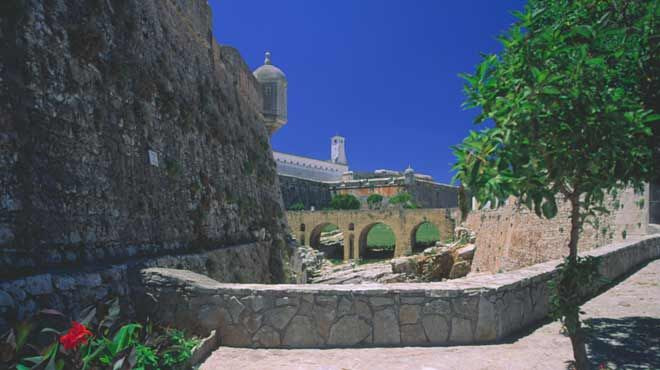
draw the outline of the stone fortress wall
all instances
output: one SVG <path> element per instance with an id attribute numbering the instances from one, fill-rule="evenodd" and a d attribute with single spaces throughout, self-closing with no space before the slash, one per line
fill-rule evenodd
<path id="1" fill-rule="evenodd" d="M 489 272 L 493 273 L 512 270 L 561 257 L 566 255 L 570 229 L 570 208 L 568 203 L 560 202 L 558 216 L 549 220 L 540 218 L 524 206 L 517 204 L 512 197 L 505 205 L 497 209 L 472 210 L 463 224 L 477 234 L 477 248 L 472 264 L 472 272 Z M 606 207 L 612 211 L 609 215 L 605 215 L 586 223 L 580 235 L 579 251 L 587 251 L 610 243 L 640 238 L 647 234 L 649 219 L 649 188 L 647 184 L 644 194 L 635 194 L 631 188 L 620 193 L 617 200 L 609 200 Z"/>
<path id="2" fill-rule="evenodd" d="M 246 285 L 222 284 L 203 276 L 181 270 L 149 269 L 142 271 L 142 287 L 135 290 L 142 313 L 169 323 L 176 323 L 202 335 L 216 329 L 222 346 L 269 348 L 309 348 L 411 346 L 489 343 L 503 339 L 544 319 L 549 311 L 549 280 L 556 276 L 556 265 L 561 261 L 555 260 L 506 273 L 476 276 L 436 283 L 345 285 Z M 630 241 L 592 250 L 585 254 L 602 257 L 600 273 L 612 282 L 643 263 L 660 257 L 660 236 L 651 236 L 638 241 Z M 596 284 L 585 289 L 587 294 L 594 294 L 602 285 Z"/>
<path id="3" fill-rule="evenodd" d="M 114 292 L 109 284 L 117 280 L 116 292 L 127 290 L 123 278 L 100 272 L 134 267 L 136 261 L 171 261 L 170 256 L 183 255 L 201 263 L 182 262 L 181 267 L 215 275 L 217 279 L 235 282 L 283 282 L 288 253 L 286 225 L 276 171 L 267 131 L 262 122 L 259 84 L 235 49 L 218 46 L 211 34 L 211 12 L 206 0 L 47 1 L 27 0 L 10 15 L 1 14 L 0 56 L 13 56 L 0 59 L 0 280 L 0 318 L 24 317 L 45 306 L 75 313 L 76 306 L 92 303 Z M 217 250 L 217 258 L 203 257 Z"/>
<path id="4" fill-rule="evenodd" d="M 326 182 L 286 175 L 279 173 L 280 182 L 284 205 L 288 209 L 294 204 L 301 202 L 308 211 L 312 207 L 318 210 L 328 207 L 333 196 L 339 194 L 351 194 L 360 200 L 363 209 L 368 209 L 367 197 L 372 194 L 378 194 L 384 197 L 383 205 L 388 205 L 388 198 L 396 195 L 401 192 L 406 192 L 410 193 L 415 203 L 421 208 L 453 208 L 458 206 L 458 187 L 439 183 L 425 179 L 416 179 L 411 183 L 406 183 L 405 178 L 401 176 L 350 180 L 345 178 L 339 181 L 332 181 Z"/>
<path id="5" fill-rule="evenodd" d="M 302 203 L 306 209 L 312 209 L 320 210 L 330 206 L 332 195 L 332 183 L 321 182 L 290 176 L 280 174 L 279 179 L 280 187 L 282 194 L 284 204 L 287 209 L 298 203 Z"/>

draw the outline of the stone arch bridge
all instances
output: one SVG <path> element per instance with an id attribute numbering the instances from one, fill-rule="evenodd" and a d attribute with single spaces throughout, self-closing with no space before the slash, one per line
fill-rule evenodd
<path id="1" fill-rule="evenodd" d="M 344 236 L 343 260 L 357 259 L 366 252 L 368 232 L 376 225 L 381 223 L 389 226 L 395 237 L 395 257 L 403 256 L 411 253 L 415 242 L 415 236 L 418 229 L 423 223 L 430 223 L 438 229 L 441 240 L 453 236 L 454 222 L 450 215 L 450 209 L 388 209 L 384 210 L 344 210 L 322 211 L 291 211 L 287 212 L 288 223 L 297 239 L 302 244 L 318 248 L 322 229 L 328 225 L 336 225 Z"/>

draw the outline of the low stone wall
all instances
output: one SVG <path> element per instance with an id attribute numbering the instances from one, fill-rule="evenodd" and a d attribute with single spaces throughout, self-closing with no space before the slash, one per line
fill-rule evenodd
<path id="1" fill-rule="evenodd" d="M 184 269 L 207 275 L 219 281 L 235 283 L 274 282 L 273 275 L 269 267 L 272 253 L 276 251 L 272 246 L 270 240 L 214 250 L 196 254 L 170 255 L 154 258 L 136 258 L 121 263 L 64 269 L 7 280 L 0 280 L 0 333 L 4 333 L 9 325 L 33 315 L 41 309 L 49 308 L 75 315 L 83 308 L 110 297 L 120 297 L 129 310 L 133 308 L 132 301 L 128 299 L 132 289 L 131 276 L 136 276 L 142 268 L 159 267 Z"/>
<path id="2" fill-rule="evenodd" d="M 143 284 L 135 298 L 143 314 L 204 334 L 217 329 L 220 334 L 221 344 L 227 346 L 281 348 L 318 348 L 364 346 L 397 346 L 489 343 L 502 339 L 544 318 L 548 312 L 548 282 L 554 275 L 558 261 L 552 261 L 511 272 L 492 275 L 480 275 L 438 283 L 347 285 L 248 285 L 224 284 L 187 271 L 162 269 L 146 269 L 141 272 Z M 660 235 L 599 248 L 586 254 L 602 257 L 601 273 L 610 280 L 620 277 L 641 263 L 660 257 Z M 600 288 L 594 285 L 592 292 Z"/>

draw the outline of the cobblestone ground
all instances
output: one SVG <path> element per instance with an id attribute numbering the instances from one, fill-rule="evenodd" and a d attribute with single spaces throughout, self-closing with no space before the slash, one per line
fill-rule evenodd
<path id="1" fill-rule="evenodd" d="M 572 357 L 570 340 L 559 333 L 560 329 L 558 322 L 541 326 L 532 332 L 502 344 L 491 345 L 424 348 L 419 347 L 312 350 L 261 350 L 220 347 L 203 365 L 200 369 L 238 369 L 242 370 L 257 369 L 311 369 L 334 370 L 383 369 L 429 370 L 440 369 L 567 369 L 567 363 Z M 611 369 L 660 369 L 660 260 L 655 260 L 604 293 L 585 304 L 583 318 L 590 327 L 589 352 L 594 368 L 602 364 Z"/>

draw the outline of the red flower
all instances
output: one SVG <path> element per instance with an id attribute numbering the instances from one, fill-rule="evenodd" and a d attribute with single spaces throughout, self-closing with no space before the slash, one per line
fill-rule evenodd
<path id="1" fill-rule="evenodd" d="M 64 335 L 60 337 L 59 341 L 63 346 L 65 350 L 69 350 L 77 348 L 81 344 L 87 343 L 88 339 L 92 334 L 85 326 L 73 320 L 71 327 L 68 332 Z"/>

